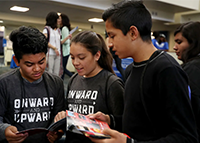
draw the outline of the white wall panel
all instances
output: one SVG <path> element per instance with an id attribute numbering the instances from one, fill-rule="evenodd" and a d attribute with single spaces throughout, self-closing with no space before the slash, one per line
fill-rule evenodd
<path id="1" fill-rule="evenodd" d="M 198 10 L 199 8 L 199 0 L 156 0 L 158 1 L 170 4 L 183 7 L 195 10 Z"/>

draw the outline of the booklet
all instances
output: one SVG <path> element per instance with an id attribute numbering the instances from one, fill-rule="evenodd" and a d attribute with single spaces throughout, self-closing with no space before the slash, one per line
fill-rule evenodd
<path id="1" fill-rule="evenodd" d="M 29 135 L 30 136 L 38 133 L 52 131 L 58 131 L 58 130 L 63 128 L 63 126 L 66 126 L 66 118 L 64 118 L 52 124 L 47 128 L 37 127 L 39 128 L 32 128 L 20 131 L 15 134 L 25 133 L 28 133 Z"/>
<path id="2" fill-rule="evenodd" d="M 24 133 L 28 133 L 29 135 L 30 136 L 38 133 L 52 131 L 57 131 L 66 127 L 66 130 L 69 131 L 76 133 L 81 134 L 95 138 L 103 139 L 106 138 L 110 138 L 110 136 L 102 133 L 102 130 L 106 128 L 110 128 L 108 124 L 105 122 L 99 120 L 93 119 L 95 120 L 90 119 L 86 116 L 78 113 L 66 110 L 66 118 L 64 118 L 52 124 L 47 128 L 43 128 L 41 127 L 28 129 L 21 131 L 17 132 L 16 134 Z"/>
<path id="3" fill-rule="evenodd" d="M 73 34 L 78 28 L 78 26 L 77 26 L 69 32 L 69 34 Z"/>
<path id="4" fill-rule="evenodd" d="M 82 134 L 86 136 L 90 136 L 90 137 L 102 139 L 106 138 L 110 138 L 110 136 L 102 133 L 103 129 L 108 128 L 110 128 L 107 123 L 103 122 L 99 120 L 93 119 L 95 120 L 90 119 L 86 116 L 78 113 L 66 110 L 66 117 L 67 119 L 66 130 L 76 133 Z"/>

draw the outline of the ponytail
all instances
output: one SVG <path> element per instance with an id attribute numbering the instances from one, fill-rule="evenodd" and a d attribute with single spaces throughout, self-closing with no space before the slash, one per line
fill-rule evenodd
<path id="1" fill-rule="evenodd" d="M 103 68 L 113 73 L 114 73 L 112 66 L 113 58 L 109 50 L 108 49 L 106 44 L 104 40 L 101 35 L 97 34 L 98 37 L 101 43 L 102 50 L 101 53 L 100 59 L 98 61 L 99 65 Z"/>

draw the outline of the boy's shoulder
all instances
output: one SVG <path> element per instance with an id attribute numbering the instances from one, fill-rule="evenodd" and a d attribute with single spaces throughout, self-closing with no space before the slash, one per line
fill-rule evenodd
<path id="1" fill-rule="evenodd" d="M 15 76 L 16 78 L 19 72 L 19 68 L 15 68 L 17 69 L 14 69 L 5 73 L 1 74 L 0 77 L 0 81 L 1 81 L 14 78 Z"/>
<path id="2" fill-rule="evenodd" d="M 155 62 L 159 65 L 158 66 L 162 65 L 166 67 L 167 65 L 171 66 L 169 65 L 173 66 L 171 65 L 180 66 L 178 62 L 169 54 L 166 52 L 161 50 L 157 50 L 155 53 L 155 56 L 151 59 L 150 63 L 153 62 L 151 63 Z"/>
<path id="3" fill-rule="evenodd" d="M 56 82 L 62 82 L 63 83 L 62 79 L 58 76 L 51 73 L 47 71 L 44 71 L 43 75 L 44 77 L 47 81 L 48 82 L 52 82 L 50 81 L 54 82 L 58 83 Z"/>

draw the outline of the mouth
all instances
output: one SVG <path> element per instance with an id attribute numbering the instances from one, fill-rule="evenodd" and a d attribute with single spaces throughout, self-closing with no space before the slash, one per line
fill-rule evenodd
<path id="1" fill-rule="evenodd" d="M 179 56 L 179 52 L 176 52 L 176 55 Z"/>
<path id="2" fill-rule="evenodd" d="M 80 71 L 84 68 L 76 68 L 77 72 L 82 72 Z"/>
<path id="3" fill-rule="evenodd" d="M 41 72 L 33 74 L 34 77 L 40 77 L 41 76 Z"/>

